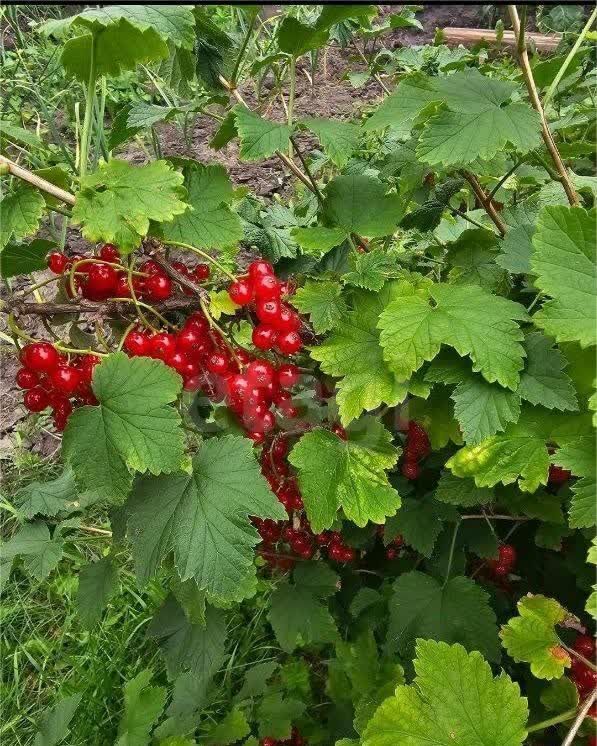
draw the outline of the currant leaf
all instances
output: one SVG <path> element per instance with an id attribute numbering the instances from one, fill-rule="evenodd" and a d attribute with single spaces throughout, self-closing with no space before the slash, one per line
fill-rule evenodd
<path id="1" fill-rule="evenodd" d="M 490 666 L 477 651 L 468 653 L 460 644 L 450 645 L 429 640 L 419 640 L 417 644 L 415 666 L 416 675 L 414 685 L 398 687 L 394 695 L 381 704 L 368 725 L 363 738 L 363 746 L 392 746 L 398 742 L 407 746 L 425 746 L 451 743 L 455 746 L 520 746 L 527 737 L 526 725 L 528 713 L 527 701 L 520 694 L 519 686 L 504 673 L 493 679 Z"/>
<path id="2" fill-rule="evenodd" d="M 503 644 L 509 655 L 516 661 L 523 661 L 530 664 L 531 671 L 536 678 L 547 679 L 560 678 L 571 663 L 570 655 L 561 647 L 560 640 L 555 630 L 555 625 L 562 623 L 568 616 L 567 612 L 556 600 L 539 595 L 528 595 L 519 601 L 517 605 L 519 616 L 511 618 L 507 624 L 502 627 L 500 634 Z"/>
<path id="3" fill-rule="evenodd" d="M 597 239 L 597 223 L 595 210 L 587 211 L 582 208 L 557 206 L 544 208 L 539 214 L 537 229 L 533 238 L 534 251 L 531 260 L 532 271 L 536 274 L 535 284 L 539 290 L 550 298 L 533 317 L 534 323 L 559 342 L 576 341 L 583 347 L 597 345 L 596 283 L 597 275 L 596 251 Z"/>
<path id="4" fill-rule="evenodd" d="M 240 138 L 240 158 L 247 161 L 255 161 L 270 157 L 278 151 L 287 150 L 290 137 L 293 131 L 292 127 L 267 120 L 254 113 L 242 106 L 238 106 L 234 109 L 237 130 Z"/>
<path id="5" fill-rule="evenodd" d="M 91 242 L 108 242 L 117 245 L 122 253 L 127 254 L 136 249 L 149 230 L 150 220 L 158 222 L 169 221 L 187 210 L 188 206 L 183 200 L 186 193 L 182 186 L 183 175 L 172 169 L 165 161 L 156 161 L 143 166 L 134 166 L 124 161 L 113 158 L 106 164 L 101 164 L 98 170 L 84 178 L 74 206 L 72 222 L 80 226 L 84 236 Z"/>
<path id="6" fill-rule="evenodd" d="M 137 575 L 141 582 L 145 582 L 156 573 L 160 565 L 172 551 L 181 580 L 194 578 L 198 586 L 214 599 L 241 600 L 253 593 L 255 581 L 254 548 L 260 537 L 249 520 L 249 516 L 282 520 L 286 514 L 260 473 L 248 440 L 235 435 L 206 440 L 200 446 L 192 461 L 192 471 L 154 478 L 150 477 L 139 479 L 135 484 L 132 497 L 127 506 L 129 533 L 132 539 Z"/>
<path id="7" fill-rule="evenodd" d="M 329 431 L 315 430 L 302 436 L 291 452 L 289 459 L 298 472 L 299 483 L 306 511 L 314 531 L 318 532 L 330 528 L 336 517 L 337 511 L 341 508 L 346 516 L 358 526 L 365 526 L 368 521 L 383 523 L 386 517 L 394 514 L 400 505 L 400 497 L 388 480 L 386 471 L 396 463 L 398 456 L 398 449 L 391 445 L 392 435 L 378 422 L 369 417 L 366 440 L 344 440 Z"/>
<path id="8" fill-rule="evenodd" d="M 413 654 L 417 638 L 429 638 L 450 643 L 457 640 L 469 650 L 478 650 L 491 661 L 499 661 L 500 649 L 496 617 L 489 603 L 489 595 L 470 578 L 459 576 L 453 578 L 443 585 L 434 578 L 418 571 L 411 571 L 400 576 L 393 586 L 393 594 L 389 603 L 390 618 L 387 637 L 388 649 L 409 657 Z"/>
<path id="9" fill-rule="evenodd" d="M 302 313 L 309 315 L 311 323 L 316 333 L 322 334 L 336 328 L 341 322 L 347 311 L 347 306 L 342 294 L 342 289 L 339 283 L 332 281 L 314 281 L 308 280 L 302 288 L 298 289 L 290 301 Z"/>

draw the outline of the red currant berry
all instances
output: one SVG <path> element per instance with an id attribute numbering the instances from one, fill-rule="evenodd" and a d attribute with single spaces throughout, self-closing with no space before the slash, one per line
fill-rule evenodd
<path id="1" fill-rule="evenodd" d="M 274 271 L 272 265 L 266 261 L 260 260 L 256 260 L 249 265 L 248 270 L 249 278 L 253 281 L 259 277 L 267 275 L 273 275 Z"/>
<path id="2" fill-rule="evenodd" d="M 499 547 L 499 552 L 498 563 L 505 565 L 510 568 L 514 566 L 516 562 L 517 557 L 517 553 L 515 548 L 510 544 L 504 544 Z"/>
<path id="3" fill-rule="evenodd" d="M 414 461 L 405 461 L 402 465 L 401 472 L 404 477 L 409 480 L 413 480 L 417 479 L 420 474 L 420 468 L 418 464 Z"/>
<path id="4" fill-rule="evenodd" d="M 283 304 L 282 303 L 278 317 L 275 322 L 276 329 L 283 332 L 294 331 L 298 332 L 301 327 L 301 321 L 299 316 L 289 307 Z"/>
<path id="5" fill-rule="evenodd" d="M 277 299 L 268 300 L 258 299 L 256 303 L 256 314 L 260 322 L 274 326 L 275 326 L 280 314 L 281 308 L 281 302 Z"/>
<path id="6" fill-rule="evenodd" d="M 236 280 L 229 286 L 228 293 L 231 300 L 237 305 L 243 306 L 251 302 L 253 295 L 253 288 L 251 282 L 247 279 L 241 278 Z"/>
<path id="7" fill-rule="evenodd" d="M 338 423 L 336 423 L 331 427 L 331 431 L 341 439 L 343 440 L 347 440 L 347 433 L 344 427 Z"/>
<path id="8" fill-rule="evenodd" d="M 195 266 L 192 272 L 193 279 L 197 282 L 201 282 L 207 280 L 210 276 L 210 266 L 205 263 L 200 263 Z"/>
<path id="9" fill-rule="evenodd" d="M 172 282 L 170 278 L 163 274 L 155 274 L 146 279 L 144 293 L 149 300 L 156 301 L 162 301 L 168 299 L 172 293 Z"/>
<path id="10" fill-rule="evenodd" d="M 385 552 L 386 559 L 390 560 L 394 560 L 395 559 L 399 556 L 399 552 L 397 548 L 392 547 L 388 547 Z"/>
<path id="11" fill-rule="evenodd" d="M 25 392 L 23 402 L 26 409 L 32 412 L 39 412 L 45 409 L 49 403 L 49 398 L 47 392 L 40 387 L 35 387 Z"/>
<path id="12" fill-rule="evenodd" d="M 72 394 L 77 388 L 82 378 L 78 369 L 69 365 L 59 365 L 50 375 L 50 379 L 54 388 L 59 391 L 63 392 L 67 394 Z"/>
<path id="13" fill-rule="evenodd" d="M 209 323 L 203 314 L 196 312 L 189 317 L 185 323 L 185 328 L 191 328 L 202 336 L 206 334 L 209 330 Z"/>
<path id="14" fill-rule="evenodd" d="M 594 671 L 583 665 L 581 661 L 573 660 L 572 663 L 572 677 L 577 687 L 581 693 L 590 692 L 597 686 L 597 672 Z"/>
<path id="15" fill-rule="evenodd" d="M 265 360 L 254 360 L 247 367 L 246 376 L 250 384 L 255 387 L 261 388 L 265 388 L 274 381 L 275 371 L 271 363 Z"/>
<path id="16" fill-rule="evenodd" d="M 137 356 L 149 356 L 151 351 L 151 344 L 149 335 L 145 332 L 137 330 L 131 330 L 127 335 L 124 341 L 123 347 L 130 355 Z"/>
<path id="17" fill-rule="evenodd" d="M 595 639 L 588 635 L 578 634 L 572 646 L 573 649 L 587 659 L 592 660 L 595 655 Z"/>
<path id="18" fill-rule="evenodd" d="M 236 356 L 241 366 L 246 366 L 253 359 L 250 353 L 244 349 L 236 348 L 235 351 Z"/>
<path id="19" fill-rule="evenodd" d="M 47 258 L 47 263 L 49 268 L 54 274 L 59 275 L 63 274 L 69 264 L 68 256 L 58 251 L 51 251 Z"/>
<path id="20" fill-rule="evenodd" d="M 292 364 L 283 364 L 278 369 L 278 380 L 280 385 L 284 388 L 291 388 L 298 383 L 300 376 L 300 369 L 296 366 Z"/>
<path id="21" fill-rule="evenodd" d="M 139 270 L 140 271 L 148 275 L 163 274 L 163 270 L 161 266 L 156 262 L 150 259 L 146 261 L 140 265 Z"/>
<path id="22" fill-rule="evenodd" d="M 429 438 L 427 433 L 421 425 L 412 419 L 408 424 L 407 440 L 409 451 L 413 454 L 413 459 L 425 458 L 431 450 Z"/>
<path id="23" fill-rule="evenodd" d="M 571 476 L 571 472 L 553 464 L 549 468 L 548 481 L 551 485 L 558 486 L 562 485 L 569 480 Z"/>
<path id="24" fill-rule="evenodd" d="M 167 361 L 177 348 L 177 339 L 175 335 L 167 332 L 162 332 L 153 335 L 150 340 L 150 356 L 163 361 Z"/>
<path id="25" fill-rule="evenodd" d="M 254 328 L 252 334 L 252 342 L 258 349 L 265 350 L 269 350 L 274 346 L 278 332 L 271 326 L 264 324 L 260 324 Z"/>
<path id="26" fill-rule="evenodd" d="M 256 299 L 267 300 L 279 299 L 280 293 L 279 282 L 273 274 L 269 274 L 267 275 L 259 275 L 253 279 L 253 288 Z"/>
<path id="27" fill-rule="evenodd" d="M 54 369 L 59 363 L 59 355 L 55 348 L 48 342 L 36 342 L 25 345 L 22 350 L 20 356 L 20 360 L 25 367 L 35 372 L 48 372 Z"/>
<path id="28" fill-rule="evenodd" d="M 331 542 L 328 547 L 328 556 L 332 561 L 341 562 L 343 561 L 343 545 L 333 542 Z"/>
<path id="29" fill-rule="evenodd" d="M 278 742 L 275 738 L 267 737 L 262 739 L 261 738 L 260 745 L 263 746 L 278 746 Z"/>
<path id="30" fill-rule="evenodd" d="M 132 297 L 131 289 L 128 282 L 128 277 L 123 274 L 118 276 L 115 287 L 113 293 L 113 297 L 118 298 L 127 298 Z M 138 290 L 135 287 L 135 293 L 139 294 Z M 133 285 L 135 284 L 133 281 Z"/>
<path id="31" fill-rule="evenodd" d="M 97 263 L 93 263 L 89 267 L 87 281 L 83 289 L 83 293 L 84 297 L 94 300 L 102 300 L 115 295 L 115 291 L 118 281 L 118 275 L 115 269 L 109 265 Z"/>
<path id="32" fill-rule="evenodd" d="M 280 353 L 287 355 L 291 355 L 296 353 L 302 348 L 302 341 L 300 335 L 295 331 L 290 331 L 279 335 L 277 339 L 276 346 Z"/>
<path id="33" fill-rule="evenodd" d="M 253 441 L 257 446 L 263 443 L 265 439 L 265 435 L 264 432 L 252 431 L 247 431 L 247 437 Z"/>
<path id="34" fill-rule="evenodd" d="M 230 362 L 228 357 L 222 353 L 214 352 L 207 358 L 206 367 L 209 372 L 219 375 L 226 373 L 229 369 Z"/>
<path id="35" fill-rule="evenodd" d="M 34 388 L 39 383 L 39 379 L 36 373 L 26 368 L 22 368 L 17 371 L 15 379 L 18 387 L 25 390 Z"/>
<path id="36" fill-rule="evenodd" d="M 115 245 L 107 243 L 102 246 L 99 252 L 99 257 L 103 260 L 109 262 L 116 263 L 120 262 L 121 256 L 119 251 Z"/>
<path id="37" fill-rule="evenodd" d="M 182 330 L 178 332 L 176 339 L 177 348 L 185 352 L 190 352 L 196 350 L 203 340 L 203 335 L 199 332 L 198 332 L 194 326 L 186 325 Z"/>

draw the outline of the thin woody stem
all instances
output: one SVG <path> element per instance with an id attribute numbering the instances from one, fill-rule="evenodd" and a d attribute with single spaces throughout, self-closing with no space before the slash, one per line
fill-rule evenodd
<path id="1" fill-rule="evenodd" d="M 517 50 L 519 63 L 532 105 L 538 113 L 541 121 L 542 137 L 556 168 L 569 201 L 572 206 L 578 206 L 580 202 L 578 195 L 572 183 L 569 175 L 560 155 L 548 125 L 545 114 L 534 79 L 525 42 L 525 31 L 524 26 L 520 21 L 516 5 L 507 5 L 514 33 L 518 41 Z"/>
<path id="2" fill-rule="evenodd" d="M 498 230 L 502 237 L 506 234 L 506 226 L 496 210 L 490 197 L 485 192 L 481 186 L 475 175 L 463 169 L 460 173 L 470 185 L 475 195 Z"/>

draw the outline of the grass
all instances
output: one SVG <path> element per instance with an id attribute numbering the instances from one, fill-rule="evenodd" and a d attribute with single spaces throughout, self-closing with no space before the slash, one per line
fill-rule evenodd
<path id="1" fill-rule="evenodd" d="M 147 667 L 154 671 L 154 683 L 168 685 L 165 668 L 156 643 L 146 637 L 146 629 L 164 597 L 164 590 L 156 579 L 140 592 L 136 583 L 129 554 L 126 550 L 118 554 L 120 591 L 112 600 L 100 623 L 90 631 L 84 628 L 77 610 L 78 574 L 82 566 L 101 557 L 110 544 L 106 537 L 76 533 L 68 536 L 63 558 L 55 571 L 39 583 L 17 565 L 5 587 L 0 608 L 0 743 L 7 746 L 31 746 L 42 714 L 60 699 L 76 692 L 82 693 L 82 701 L 71 724 L 68 746 L 104 746 L 115 742 L 122 712 L 124 684 Z M 262 592 L 235 611 L 229 619 L 229 656 L 217 677 L 208 706 L 203 713 L 204 723 L 217 722 L 230 708 L 233 697 L 242 684 L 246 670 L 256 663 L 280 656 L 266 618 L 269 581 L 263 581 Z M 4 495 L 11 496 L 21 487 L 34 480 L 46 481 L 55 477 L 62 468 L 51 459 L 43 459 L 27 449 L 27 437 L 20 442 L 17 436 L 17 445 L 5 470 Z M 2 535 L 9 537 L 18 525 L 11 502 L 4 497 Z M 85 516 L 85 523 L 109 529 L 105 511 Z"/>

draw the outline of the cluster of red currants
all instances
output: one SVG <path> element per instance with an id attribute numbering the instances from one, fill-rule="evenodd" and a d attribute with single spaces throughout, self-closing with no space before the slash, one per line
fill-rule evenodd
<path id="1" fill-rule="evenodd" d="M 85 299 L 100 301 L 110 298 L 132 298 L 132 290 L 138 298 L 155 302 L 167 300 L 172 294 L 174 285 L 171 279 L 157 262 L 150 259 L 142 263 L 132 275 L 131 285 L 129 285 L 128 270 L 120 265 L 121 256 L 117 248 L 111 244 L 105 244 L 100 249 L 97 257 L 87 257 L 77 254 L 69 256 L 57 251 L 51 252 L 48 257 L 48 265 L 53 274 L 62 275 L 70 271 L 75 263 L 75 287 Z M 210 269 L 208 264 L 198 264 L 191 269 L 181 262 L 173 262 L 172 266 L 185 276 L 198 284 L 209 278 Z M 72 295 L 70 283 L 66 283 L 66 293 Z M 183 291 L 187 294 L 194 294 L 184 286 Z"/>
<path id="2" fill-rule="evenodd" d="M 231 300 L 238 305 L 252 307 L 259 323 L 255 327 L 252 334 L 252 342 L 258 349 L 267 350 L 276 349 L 280 354 L 291 355 L 300 351 L 303 343 L 299 332 L 302 324 L 300 316 L 281 299 L 293 293 L 293 288 L 290 283 L 280 281 L 275 275 L 272 265 L 262 260 L 252 262 L 248 268 L 248 274 L 235 280 L 228 289 Z"/>
<path id="3" fill-rule="evenodd" d="M 16 385 L 25 391 L 23 399 L 24 406 L 31 412 L 39 412 L 52 407 L 54 425 L 57 431 L 63 431 L 74 407 L 86 404 L 98 404 L 90 385 L 94 367 L 101 361 L 98 356 L 90 354 L 78 355 L 70 362 L 68 356 L 58 351 L 53 345 L 46 341 L 41 341 L 28 344 L 20 351 L 20 359 L 22 366 L 16 373 Z"/>
<path id="4" fill-rule="evenodd" d="M 325 552 L 330 560 L 340 563 L 346 563 L 356 560 L 356 550 L 346 545 L 339 531 L 324 531 L 318 534 L 314 533 L 304 512 L 303 503 L 295 476 L 290 473 L 290 468 L 286 458 L 288 451 L 288 438 L 278 435 L 263 447 L 260 460 L 262 472 L 279 501 L 284 505 L 289 517 L 287 521 L 278 521 L 256 518 L 252 519 L 262 539 L 258 552 L 272 568 L 276 567 L 282 570 L 292 569 L 297 559 L 307 560 L 313 558 L 317 552 Z M 342 433 L 346 436 L 342 427 Z"/>
<path id="5" fill-rule="evenodd" d="M 585 697 L 592 693 L 597 685 L 597 672 L 586 665 L 579 659 L 573 656 L 572 660 L 570 676 L 577 688 L 581 698 Z M 596 643 L 594 638 L 588 635 L 578 634 L 572 646 L 573 649 L 587 660 L 591 662 L 595 662 L 596 648 Z M 592 717 L 596 717 L 595 703 L 588 714 Z"/>
<path id="6" fill-rule="evenodd" d="M 167 332 L 150 333 L 144 330 L 136 329 L 129 331 L 124 341 L 123 348 L 130 356 L 145 356 L 159 359 L 182 375 L 185 389 L 191 391 L 200 390 L 213 401 L 225 401 L 229 409 L 237 415 L 251 439 L 258 443 L 263 442 L 266 434 L 273 430 L 276 424 L 275 411 L 283 418 L 291 419 L 299 415 L 289 390 L 299 381 L 300 371 L 294 364 L 288 363 L 275 367 L 270 361 L 253 357 L 246 351 L 240 348 L 234 348 L 215 330 L 211 329 L 208 321 L 201 312 L 194 312 L 186 321 L 183 327 L 175 333 Z"/>
<path id="7" fill-rule="evenodd" d="M 307 746 L 307 741 L 299 733 L 298 729 L 294 726 L 292 727 L 291 736 L 289 739 L 281 740 L 270 737 L 267 737 L 260 740 L 260 746 Z"/>
<path id="8" fill-rule="evenodd" d="M 503 578 L 507 577 L 516 564 L 517 554 L 515 547 L 510 544 L 501 544 L 498 550 L 498 558 L 490 560 L 488 563 L 488 567 L 489 571 L 494 578 Z"/>
<path id="9" fill-rule="evenodd" d="M 397 535 L 387 547 L 386 546 L 385 553 L 386 559 L 391 560 L 397 559 L 400 554 L 401 549 L 404 545 L 404 540 L 402 535 Z M 383 538 L 384 530 L 384 526 L 379 526 L 377 530 L 379 535 Z"/>
<path id="10" fill-rule="evenodd" d="M 414 480 L 418 478 L 420 474 L 420 461 L 428 456 L 431 450 L 431 447 L 428 435 L 422 426 L 414 420 L 409 420 L 406 430 L 406 439 L 404 449 L 404 458 L 401 469 L 402 475 L 409 480 Z"/>

